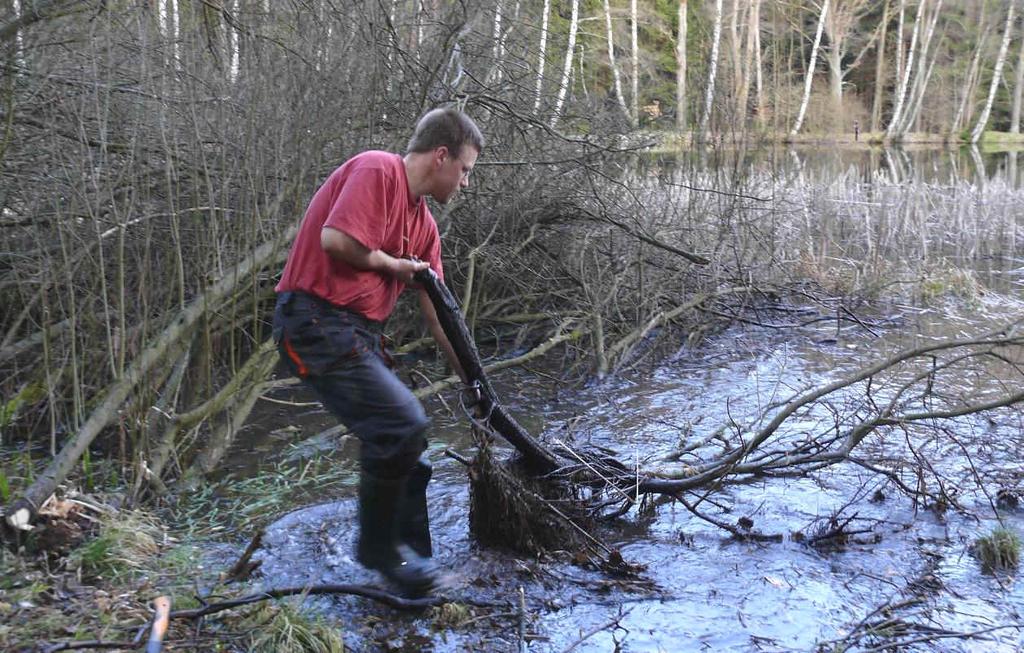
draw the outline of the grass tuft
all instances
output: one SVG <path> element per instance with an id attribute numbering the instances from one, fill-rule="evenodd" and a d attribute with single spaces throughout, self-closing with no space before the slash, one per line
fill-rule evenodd
<path id="1" fill-rule="evenodd" d="M 70 568 L 80 568 L 84 576 L 112 579 L 146 569 L 160 552 L 160 544 L 164 536 L 163 532 L 150 517 L 144 513 L 136 511 L 117 513 L 103 517 L 98 535 L 72 552 L 69 557 Z"/>
<path id="2" fill-rule="evenodd" d="M 431 609 L 431 616 L 433 623 L 433 627 L 437 630 L 451 629 L 460 627 L 473 620 L 473 614 L 471 609 L 468 605 L 450 602 Z"/>
<path id="3" fill-rule="evenodd" d="M 311 618 L 286 602 L 264 606 L 250 618 L 253 634 L 247 650 L 253 653 L 342 653 L 345 649 L 343 640 L 339 630 L 319 619 Z"/>
<path id="4" fill-rule="evenodd" d="M 980 563 L 984 572 L 992 573 L 998 570 L 1013 569 L 1018 566 L 1021 546 L 1021 540 L 1015 531 L 1002 527 L 997 527 L 989 535 L 978 538 L 971 547 L 971 552 Z"/>

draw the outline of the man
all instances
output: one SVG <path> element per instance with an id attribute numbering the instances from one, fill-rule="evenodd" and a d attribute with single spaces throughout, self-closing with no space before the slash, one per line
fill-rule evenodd
<path id="1" fill-rule="evenodd" d="M 365 567 L 379 571 L 411 597 L 426 594 L 439 578 L 432 556 L 425 492 L 432 470 L 425 455 L 428 420 L 420 403 L 391 370 L 382 343 L 382 329 L 404 287 L 411 283 L 415 272 L 429 267 L 443 279 L 438 229 L 424 198 L 428 195 L 444 205 L 467 183 L 484 142 L 480 131 L 467 115 L 454 109 L 434 109 L 419 120 L 404 156 L 378 151 L 362 152 L 334 171 L 315 194 L 307 210 L 278 286 L 274 328 L 280 354 L 290 368 L 317 392 L 326 407 L 360 439 L 359 534 L 355 557 Z M 425 291 L 420 289 L 420 308 L 428 328 L 464 382 L 465 377 Z"/>

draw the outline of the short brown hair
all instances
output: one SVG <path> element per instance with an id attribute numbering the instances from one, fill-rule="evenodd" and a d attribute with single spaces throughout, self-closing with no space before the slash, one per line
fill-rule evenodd
<path id="1" fill-rule="evenodd" d="M 417 153 L 428 152 L 440 146 L 446 146 L 456 157 L 460 156 L 462 146 L 468 144 L 474 147 L 478 152 L 482 152 L 484 144 L 483 135 L 473 120 L 466 114 L 454 108 L 436 108 L 426 113 L 418 122 L 407 147 L 407 153 Z"/>

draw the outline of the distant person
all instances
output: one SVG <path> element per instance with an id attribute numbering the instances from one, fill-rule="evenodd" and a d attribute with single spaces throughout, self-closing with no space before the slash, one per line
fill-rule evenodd
<path id="1" fill-rule="evenodd" d="M 859 140 L 859 133 L 860 129 L 859 120 L 854 120 L 853 123 L 853 129 L 855 138 L 855 142 Z"/>
<path id="2" fill-rule="evenodd" d="M 417 123 L 405 155 L 370 150 L 354 156 L 332 173 L 312 198 L 276 289 L 278 296 L 274 319 L 274 336 L 286 365 L 317 393 L 324 404 L 361 441 L 358 520 L 359 529 L 356 558 L 365 567 L 379 571 L 409 596 L 423 596 L 437 583 L 440 574 L 433 560 L 425 491 L 433 469 L 425 454 L 428 420 L 421 404 L 390 368 L 390 360 L 382 344 L 382 330 L 401 293 L 416 272 L 430 267 L 443 280 L 440 236 L 425 199 L 426 195 L 445 205 L 465 186 L 485 142 L 479 129 L 464 112 L 448 108 L 429 111 Z M 424 290 L 420 289 L 420 309 L 428 328 L 458 374 L 466 379 Z"/>

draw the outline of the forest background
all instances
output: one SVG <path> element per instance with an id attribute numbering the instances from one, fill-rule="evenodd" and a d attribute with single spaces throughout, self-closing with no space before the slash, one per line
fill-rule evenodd
<path id="1" fill-rule="evenodd" d="M 0 398 L 0 497 L 9 526 L 25 526 L 69 476 L 91 488 L 121 488 L 132 503 L 151 500 L 216 470 L 259 398 L 276 386 L 269 379 L 277 358 L 267 329 L 275 281 L 311 191 L 342 160 L 367 147 L 400 151 L 416 118 L 433 106 L 453 102 L 477 118 L 490 143 L 462 200 L 435 212 L 443 236 L 447 278 L 472 324 L 514 324 L 523 342 L 568 346 L 566 368 L 577 375 L 610 373 L 626 360 L 653 324 L 695 293 L 722 292 L 723 285 L 758 277 L 760 292 L 809 274 L 815 255 L 798 243 L 780 250 L 743 216 L 752 179 L 728 164 L 684 204 L 656 214 L 623 178 L 621 159 L 653 144 L 733 163 L 764 144 L 787 140 L 1017 142 L 1024 85 L 1024 32 L 1016 0 L 945 2 L 941 0 L 707 1 L 370 1 L 182 0 L 121 1 L 0 1 L 3 76 L 0 85 Z M 423 335 L 405 313 L 392 321 L 391 333 L 398 347 L 417 348 Z"/>

